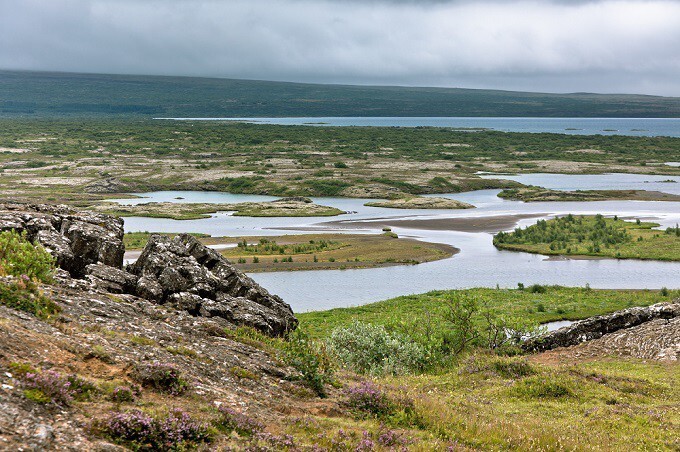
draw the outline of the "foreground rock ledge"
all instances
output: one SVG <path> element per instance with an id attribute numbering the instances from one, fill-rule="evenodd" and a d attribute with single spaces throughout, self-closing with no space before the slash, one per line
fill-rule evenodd
<path id="1" fill-rule="evenodd" d="M 612 336 L 623 331 L 635 331 L 638 341 L 646 340 L 648 348 L 661 348 L 660 354 L 667 359 L 676 360 L 680 355 L 680 345 L 674 341 L 668 344 L 662 340 L 669 339 L 669 332 L 662 333 L 664 337 L 657 337 L 653 334 L 644 335 L 644 330 L 638 327 L 648 326 L 652 329 L 657 328 L 659 324 L 672 323 L 674 332 L 680 315 L 680 300 L 676 300 L 672 303 L 661 303 L 646 307 L 635 307 L 615 312 L 610 314 L 598 316 L 575 322 L 571 325 L 559 329 L 535 339 L 526 342 L 522 347 L 528 351 L 546 351 L 561 347 L 570 347 L 586 342 Z"/>
<path id="2" fill-rule="evenodd" d="M 158 304 L 166 304 L 196 316 L 224 318 L 232 324 L 249 326 L 271 336 L 280 336 L 297 327 L 298 322 L 289 306 L 279 297 L 271 294 L 231 264 L 227 259 L 189 235 L 179 235 L 173 239 L 158 235 L 152 236 L 137 262 L 127 269 L 123 269 L 123 220 L 108 215 L 77 211 L 66 206 L 31 204 L 0 202 L 0 231 L 13 230 L 26 234 L 27 239 L 44 247 L 55 257 L 58 266 L 65 271 L 60 276 L 61 284 L 86 290 L 98 290 L 110 293 L 134 295 Z"/>

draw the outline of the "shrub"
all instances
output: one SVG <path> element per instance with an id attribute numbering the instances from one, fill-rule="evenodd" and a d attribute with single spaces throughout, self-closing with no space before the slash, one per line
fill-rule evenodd
<path id="1" fill-rule="evenodd" d="M 110 414 L 108 418 L 93 425 L 94 430 L 107 437 L 117 443 L 127 445 L 133 450 L 144 451 L 169 450 L 183 450 L 194 448 L 200 444 L 209 441 L 211 437 L 207 427 L 193 420 L 187 413 L 180 410 L 173 410 L 167 416 L 160 418 L 153 417 L 138 410 L 126 412 L 115 412 Z"/>
<path id="2" fill-rule="evenodd" d="M 329 351 L 336 357 L 341 364 L 359 373 L 374 375 L 399 375 L 413 372 L 422 369 L 426 361 L 426 352 L 422 346 L 412 341 L 407 337 L 396 333 L 389 333 L 383 326 L 367 324 L 356 321 L 347 327 L 335 328 L 327 341 Z"/>
<path id="3" fill-rule="evenodd" d="M 75 375 L 64 377 L 56 371 L 49 370 L 42 372 L 28 372 L 23 375 L 23 384 L 26 389 L 24 393 L 27 398 L 40 403 L 54 403 L 58 405 L 66 406 L 70 405 L 73 400 L 86 400 L 98 391 L 95 385 Z"/>
<path id="4" fill-rule="evenodd" d="M 112 401 L 120 403 L 128 402 L 132 402 L 136 400 L 141 394 L 141 387 L 134 385 L 128 386 L 118 386 L 114 388 L 112 392 L 110 397 Z"/>
<path id="5" fill-rule="evenodd" d="M 30 279 L 36 279 L 40 281 L 47 282 L 51 280 L 55 269 L 55 261 L 51 254 L 39 245 L 34 245 L 27 240 L 25 234 L 20 234 L 13 230 L 0 232 L 0 273 L 16 276 L 26 275 Z"/>
<path id="6" fill-rule="evenodd" d="M 385 392 L 375 384 L 369 381 L 365 381 L 357 385 L 349 387 L 344 390 L 345 399 L 344 404 L 351 409 L 362 414 L 368 414 L 377 417 L 383 418 L 388 416 L 393 413 L 395 407 Z"/>
<path id="7" fill-rule="evenodd" d="M 239 435 L 246 436 L 251 436 L 264 431 L 265 426 L 260 422 L 250 417 L 231 408 L 221 405 L 218 409 L 220 417 L 217 423 L 218 427 L 228 432 L 236 431 Z"/>
<path id="8" fill-rule="evenodd" d="M 159 391 L 168 393 L 172 395 L 178 395 L 182 393 L 188 388 L 188 384 L 175 365 L 166 363 L 151 363 L 137 366 L 134 373 L 134 377 L 145 387 L 150 387 Z"/>
<path id="9" fill-rule="evenodd" d="M 285 362 L 301 372 L 303 380 L 321 397 L 326 397 L 324 385 L 332 381 L 333 373 L 333 366 L 330 358 L 326 352 L 324 347 L 314 343 L 304 331 L 299 328 L 288 335 L 288 341 L 284 344 L 283 353 L 283 357 Z"/>

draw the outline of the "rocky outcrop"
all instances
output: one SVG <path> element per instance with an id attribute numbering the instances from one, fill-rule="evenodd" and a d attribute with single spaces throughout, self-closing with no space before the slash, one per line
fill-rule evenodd
<path id="1" fill-rule="evenodd" d="M 222 317 L 235 324 L 251 326 L 267 334 L 279 336 L 296 327 L 297 322 L 290 307 L 277 296 L 272 295 L 243 273 L 238 270 L 216 251 L 205 246 L 192 236 L 183 234 L 171 239 L 167 236 L 153 235 L 137 261 L 129 267 L 129 271 L 137 277 L 136 294 L 159 304 L 168 304 L 196 315 L 208 317 Z"/>
<path id="2" fill-rule="evenodd" d="M 619 332 L 617 336 L 630 338 L 630 334 L 621 335 L 620 330 L 628 330 L 651 321 L 675 319 L 680 317 L 680 299 L 672 303 L 662 303 L 646 307 L 635 307 L 615 312 L 611 314 L 593 317 L 576 322 L 523 344 L 523 348 L 528 351 L 544 351 L 562 347 L 570 347 L 581 343 L 598 339 L 604 336 Z"/>
<path id="3" fill-rule="evenodd" d="M 29 240 L 42 245 L 55 256 L 58 266 L 69 272 L 73 277 L 80 278 L 85 276 L 87 265 L 100 263 L 115 268 L 121 268 L 124 254 L 123 235 L 123 220 L 111 216 L 87 212 L 79 212 L 65 206 L 11 203 L 0 203 L 0 231 L 13 229 L 26 235 Z"/>
<path id="4" fill-rule="evenodd" d="M 28 240 L 42 245 L 55 256 L 58 266 L 65 271 L 57 274 L 56 280 L 63 286 L 76 290 L 97 290 L 113 294 L 125 294 L 140 297 L 157 304 L 164 304 L 196 316 L 221 318 L 236 326 L 245 324 L 271 336 L 280 336 L 297 327 L 297 321 L 290 307 L 277 296 L 272 295 L 235 267 L 217 252 L 205 246 L 189 235 L 181 235 L 173 239 L 163 236 L 152 236 L 137 262 L 127 269 L 123 269 L 123 220 L 108 215 L 76 211 L 65 206 L 41 205 L 13 203 L 0 203 L 0 230 L 15 230 L 25 234 Z"/>

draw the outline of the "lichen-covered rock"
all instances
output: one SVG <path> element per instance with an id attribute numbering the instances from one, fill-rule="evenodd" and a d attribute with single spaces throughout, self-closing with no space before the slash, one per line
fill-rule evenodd
<path id="1" fill-rule="evenodd" d="M 130 294 L 135 293 L 138 279 L 136 276 L 121 269 L 116 268 L 103 264 L 100 263 L 96 264 L 91 264 L 86 267 L 87 279 L 91 281 L 96 287 L 109 293 L 118 294 L 126 293 Z"/>
<path id="2" fill-rule="evenodd" d="M 582 320 L 527 342 L 523 344 L 523 348 L 528 351 L 544 351 L 562 347 L 567 347 L 577 345 L 581 343 L 598 339 L 608 334 L 614 333 L 620 330 L 629 329 L 657 319 L 673 319 L 680 316 L 680 299 L 672 303 L 661 303 L 646 307 L 634 307 L 605 315 L 597 316 Z"/>
<path id="3" fill-rule="evenodd" d="M 28 240 L 42 245 L 55 256 L 58 266 L 67 271 L 74 277 L 81 278 L 86 275 L 86 266 L 99 263 L 120 269 L 123 263 L 124 247 L 122 239 L 124 233 L 122 220 L 108 215 L 77 211 L 65 206 L 15 203 L 0 203 L 0 231 L 13 229 L 19 232 L 25 232 Z"/>
<path id="4" fill-rule="evenodd" d="M 139 278 L 136 289 L 138 295 L 160 304 L 169 304 L 179 309 L 209 317 L 215 316 L 223 318 L 235 324 L 251 326 L 268 335 L 279 336 L 296 328 L 297 322 L 289 305 L 283 302 L 280 297 L 272 295 L 243 273 L 238 270 L 216 251 L 205 246 L 190 235 L 183 234 L 171 239 L 166 236 L 156 235 L 152 236 L 136 262 L 127 269 Z"/>

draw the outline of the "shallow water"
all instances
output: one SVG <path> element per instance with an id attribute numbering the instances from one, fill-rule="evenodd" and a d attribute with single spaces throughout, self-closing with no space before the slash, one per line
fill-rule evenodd
<path id="1" fill-rule="evenodd" d="M 387 127 L 440 127 L 470 129 L 488 129 L 509 132 L 552 133 L 586 135 L 595 135 L 662 136 L 680 137 L 680 119 L 676 118 L 540 118 L 520 117 L 516 118 L 500 117 L 300 117 L 298 118 L 155 118 L 159 119 L 217 121 L 235 121 L 268 124 L 291 125 Z"/>
<path id="2" fill-rule="evenodd" d="M 497 250 L 492 243 L 492 234 L 449 231 L 438 231 L 393 227 L 396 233 L 429 241 L 449 244 L 460 249 L 460 253 L 448 259 L 416 265 L 387 267 L 370 269 L 285 272 L 250 274 L 254 279 L 272 292 L 282 296 L 296 312 L 359 305 L 397 296 L 424 292 L 432 290 L 477 287 L 516 287 L 519 282 L 526 284 L 558 284 L 570 286 L 590 286 L 594 288 L 680 288 L 680 263 L 610 259 L 592 260 L 550 260 L 541 255 Z M 477 209 L 461 210 L 432 210 L 388 209 L 362 206 L 369 200 L 340 198 L 314 198 L 315 202 L 336 207 L 353 213 L 332 218 L 258 218 L 236 217 L 220 212 L 208 219 L 183 221 L 133 217 L 125 219 L 126 231 L 201 232 L 218 236 L 277 235 L 309 232 L 309 228 L 327 231 L 377 233 L 386 219 L 422 219 L 534 214 L 538 217 L 548 217 L 567 213 L 615 215 L 655 220 L 665 227 L 680 223 L 680 202 L 623 201 L 526 203 L 497 198 L 498 189 L 464 193 L 441 195 L 476 205 Z M 585 176 L 536 174 L 512 177 L 525 183 L 534 183 L 556 189 L 609 189 L 642 186 L 646 189 L 677 193 L 680 184 L 659 182 L 665 179 L 680 180 L 679 177 L 616 174 L 600 176 Z M 175 202 L 235 202 L 234 194 L 195 192 L 160 192 L 147 194 L 151 199 Z M 339 220 L 363 220 L 359 230 L 343 229 L 325 223 Z M 536 217 L 516 221 L 519 226 L 534 224 Z M 249 196 L 247 200 L 270 200 L 270 197 Z"/>

